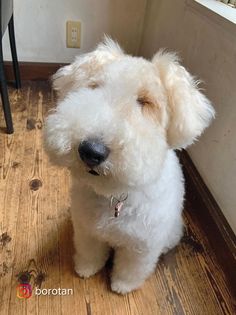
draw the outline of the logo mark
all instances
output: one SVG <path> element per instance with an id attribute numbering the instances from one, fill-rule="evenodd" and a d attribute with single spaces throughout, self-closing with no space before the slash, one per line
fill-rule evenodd
<path id="1" fill-rule="evenodd" d="M 21 299 L 24 298 L 28 299 L 27 298 L 31 297 L 32 293 L 32 288 L 30 284 L 26 283 L 22 283 L 20 284 L 16 287 L 17 293 L 17 297 Z"/>
<path id="2" fill-rule="evenodd" d="M 46 277 L 45 273 L 39 270 L 34 259 L 31 259 L 28 264 L 27 269 L 22 271 L 16 275 L 17 279 L 19 283 L 16 288 L 16 293 L 17 297 L 21 299 L 24 298 L 26 299 L 31 297 L 32 295 L 32 291 L 34 286 L 41 288 L 41 285 L 44 280 L 45 282 L 45 277 Z M 31 285 L 30 282 L 34 282 Z"/>

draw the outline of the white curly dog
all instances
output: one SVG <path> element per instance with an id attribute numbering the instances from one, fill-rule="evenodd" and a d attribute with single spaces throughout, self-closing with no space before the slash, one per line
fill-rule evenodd
<path id="1" fill-rule="evenodd" d="M 93 52 L 80 56 L 71 64 L 60 69 L 53 77 L 54 88 L 58 93 L 58 104 L 54 112 L 50 114 L 46 121 L 45 131 L 46 147 L 54 162 L 66 166 L 70 169 L 72 178 L 72 199 L 71 212 L 74 229 L 74 243 L 76 252 L 74 257 L 75 269 L 80 277 L 90 277 L 99 271 L 108 259 L 110 248 L 115 248 L 114 263 L 111 280 L 111 287 L 114 292 L 124 294 L 140 287 L 144 281 L 154 270 L 160 255 L 176 245 L 181 238 L 183 227 L 181 214 L 183 206 L 184 182 L 180 165 L 173 149 L 184 148 L 191 144 L 209 124 L 214 115 L 214 110 L 207 98 L 198 90 L 196 81 L 179 62 L 176 54 L 160 51 L 149 61 L 139 57 L 133 57 L 125 54 L 116 42 L 106 38 Z"/>

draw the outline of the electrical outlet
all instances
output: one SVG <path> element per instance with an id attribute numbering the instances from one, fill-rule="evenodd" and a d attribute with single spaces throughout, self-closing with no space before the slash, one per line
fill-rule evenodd
<path id="1" fill-rule="evenodd" d="M 80 48 L 81 34 L 81 22 L 79 21 L 67 21 L 66 26 L 66 39 L 67 47 L 70 48 Z"/>

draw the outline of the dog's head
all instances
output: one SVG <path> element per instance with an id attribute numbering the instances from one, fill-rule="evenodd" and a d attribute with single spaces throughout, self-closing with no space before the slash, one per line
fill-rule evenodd
<path id="1" fill-rule="evenodd" d="M 151 62 L 139 57 L 132 57 L 124 54 L 118 44 L 107 38 L 95 51 L 79 57 L 71 64 L 60 69 L 53 77 L 53 85 L 58 94 L 58 105 L 54 112 L 47 118 L 45 132 L 46 143 L 48 150 L 56 161 L 73 169 L 73 175 L 84 181 L 99 193 L 106 195 L 118 191 L 123 192 L 132 188 L 147 185 L 157 180 L 168 150 L 173 148 L 177 149 L 184 148 L 193 142 L 209 124 L 214 115 L 214 111 L 210 103 L 204 95 L 198 90 L 196 81 L 179 63 L 176 55 L 162 51 L 157 53 Z"/>

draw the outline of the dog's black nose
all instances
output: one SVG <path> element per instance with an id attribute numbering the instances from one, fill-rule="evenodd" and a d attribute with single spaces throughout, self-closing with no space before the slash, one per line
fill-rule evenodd
<path id="1" fill-rule="evenodd" d="M 90 140 L 82 141 L 80 144 L 78 149 L 80 157 L 84 163 L 88 165 L 90 167 L 98 166 L 100 164 L 104 161 L 105 161 L 108 156 L 110 152 L 109 148 L 102 143 L 101 141 L 92 139 Z"/>

